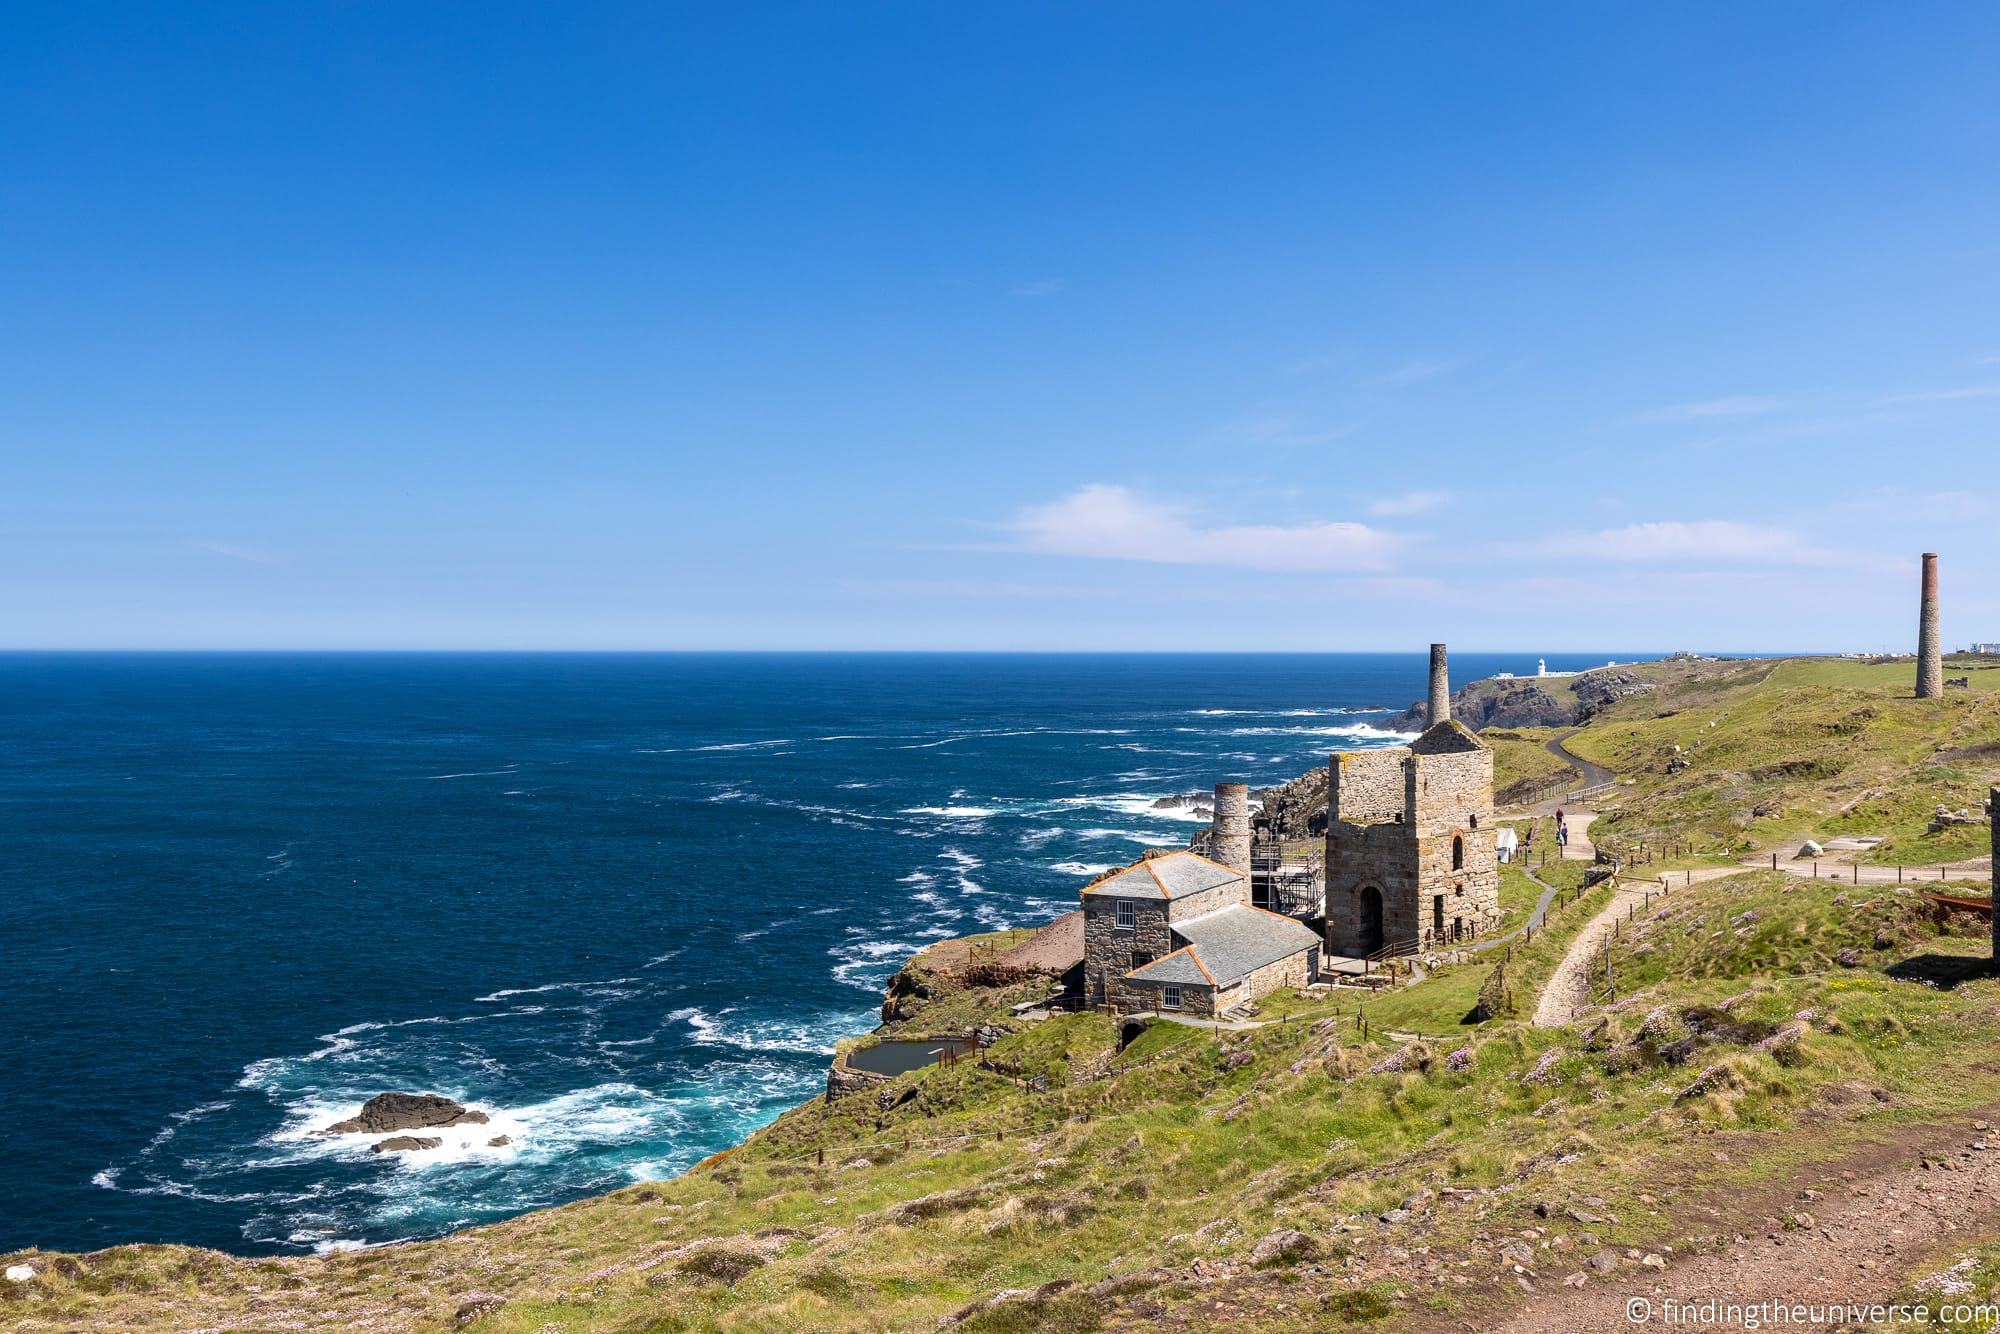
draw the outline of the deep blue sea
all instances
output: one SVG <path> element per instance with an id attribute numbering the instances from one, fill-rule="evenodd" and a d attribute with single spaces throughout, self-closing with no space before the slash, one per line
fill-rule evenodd
<path id="1" fill-rule="evenodd" d="M 884 978 L 934 938 L 1045 920 L 1073 906 L 1081 881 L 1152 846 L 1183 844 L 1196 823 L 1151 810 L 1154 799 L 1235 778 L 1260 785 L 1292 777 L 1336 748 L 1397 741 L 1365 724 L 1423 694 L 1425 656 L 605 655 L 12 655 L 0 660 L 0 1249 L 175 1240 L 245 1252 L 309 1251 L 428 1235 L 679 1171 L 819 1091 L 834 1040 L 871 1028 Z M 389 1088 L 440 1091 L 493 1112 L 492 1128 L 425 1154 L 385 1155 L 311 1134 Z M 1454 679 L 1534 669 L 1532 657 L 1457 654 Z M 1594 666 L 1603 654 L 1551 657 L 1551 668 Z"/>

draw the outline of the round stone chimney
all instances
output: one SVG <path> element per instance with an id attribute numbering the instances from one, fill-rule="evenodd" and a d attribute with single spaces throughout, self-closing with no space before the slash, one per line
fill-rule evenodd
<path id="1" fill-rule="evenodd" d="M 1251 864 L 1251 833 L 1249 813 L 1249 789 L 1244 783 L 1218 783 L 1214 789 L 1214 807 L 1210 859 L 1248 874 Z"/>
<path id="2" fill-rule="evenodd" d="M 1448 669 L 1447 645 L 1433 642 L 1430 646 L 1428 725 L 1433 726 L 1450 718 L 1450 691 Z"/>
<path id="3" fill-rule="evenodd" d="M 1916 698 L 1940 698 L 1943 693 L 1942 661 L 1939 628 L 1939 603 L 1937 557 L 1935 553 L 1923 553 L 1922 558 L 1920 617 L 1917 656 Z"/>

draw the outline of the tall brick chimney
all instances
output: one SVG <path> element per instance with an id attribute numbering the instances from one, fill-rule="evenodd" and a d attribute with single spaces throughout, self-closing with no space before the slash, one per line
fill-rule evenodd
<path id="1" fill-rule="evenodd" d="M 1920 616 L 1917 656 L 1916 698 L 1941 698 L 1943 691 L 1942 661 L 1939 633 L 1939 604 L 1937 558 L 1936 553 L 1923 553 Z"/>
<path id="2" fill-rule="evenodd" d="M 1248 788 L 1244 783 L 1218 783 L 1214 790 L 1214 808 L 1212 828 L 1211 859 L 1247 874 L 1251 867 L 1251 837 Z"/>
<path id="3" fill-rule="evenodd" d="M 1433 726 L 1450 718 L 1450 691 L 1448 671 L 1447 646 L 1442 643 L 1430 644 L 1428 724 Z"/>

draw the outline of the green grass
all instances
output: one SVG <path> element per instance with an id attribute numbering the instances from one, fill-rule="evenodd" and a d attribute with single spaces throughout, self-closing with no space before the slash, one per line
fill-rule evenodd
<path id="1" fill-rule="evenodd" d="M 1797 848 L 1808 836 L 1822 842 L 1838 834 L 1873 834 L 1888 840 L 1869 860 L 1917 865 L 1981 855 L 1985 826 L 1965 826 L 1935 836 L 1924 833 L 1936 804 L 1975 808 L 2000 773 L 2000 696 L 1982 688 L 1923 702 L 1895 684 L 1905 665 L 1878 666 L 1841 660 L 1792 660 L 1731 668 L 1710 679 L 1665 687 L 1651 696 L 1622 703 L 1567 744 L 1631 782 L 1609 798 L 1594 835 L 1605 842 L 1680 839 L 1716 855 Z M 2000 683 L 2000 668 L 1980 668 L 1973 679 Z"/>

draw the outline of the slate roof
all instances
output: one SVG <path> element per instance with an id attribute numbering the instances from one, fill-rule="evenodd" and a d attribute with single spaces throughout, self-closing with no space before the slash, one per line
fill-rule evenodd
<path id="1" fill-rule="evenodd" d="M 1167 855 L 1142 860 L 1120 872 L 1089 885 L 1081 892 L 1085 895 L 1099 894 L 1123 897 L 1169 900 L 1228 883 L 1243 876 L 1241 872 L 1192 852 L 1176 852 Z"/>
<path id="2" fill-rule="evenodd" d="M 1448 719 L 1429 728 L 1409 746 L 1411 752 L 1418 755 L 1471 752 L 1489 749 L 1475 734 L 1455 719 Z"/>
<path id="3" fill-rule="evenodd" d="M 1224 987 L 1232 986 L 1256 970 L 1321 944 L 1319 936 L 1297 920 L 1247 905 L 1233 905 L 1172 926 L 1174 937 L 1187 942 L 1183 947 L 1125 975 L 1132 980 L 1166 984 Z"/>

